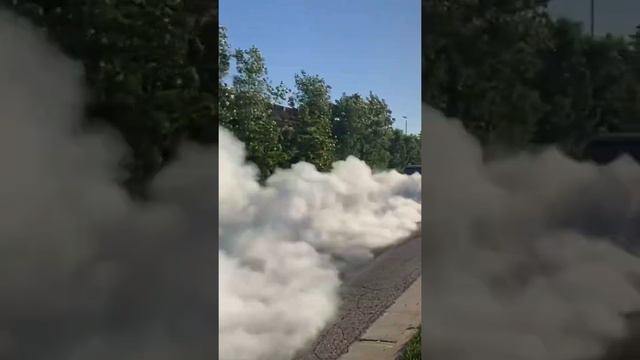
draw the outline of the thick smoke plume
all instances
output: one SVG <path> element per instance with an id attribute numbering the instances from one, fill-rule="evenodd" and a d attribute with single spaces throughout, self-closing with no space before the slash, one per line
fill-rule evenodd
<path id="1" fill-rule="evenodd" d="M 220 359 L 225 360 L 289 359 L 312 340 L 335 315 L 339 305 L 338 290 L 340 283 L 340 272 L 350 265 L 371 258 L 373 250 L 392 245 L 416 231 L 420 220 L 420 176 L 405 176 L 394 171 L 374 174 L 364 162 L 352 157 L 335 163 L 330 173 L 320 173 L 309 163 L 294 164 L 291 169 L 278 171 L 268 179 L 264 188 L 257 183 L 254 166 L 245 163 L 243 146 L 224 129 L 220 129 L 219 183 L 220 205 L 220 274 L 219 279 L 220 313 Z"/>
<path id="2" fill-rule="evenodd" d="M 406 177 L 394 172 L 375 174 L 361 162 L 353 158 L 335 164 L 333 174 L 321 174 L 308 164 L 301 163 L 272 175 L 265 188 L 257 184 L 253 167 L 244 163 L 244 146 L 220 129 L 220 150 L 185 146 L 177 160 L 157 176 L 152 185 L 152 200 L 142 203 L 134 202 L 118 184 L 121 179 L 118 163 L 127 150 L 115 133 L 105 130 L 82 131 L 85 104 L 82 65 L 71 61 L 46 40 L 42 32 L 6 13 L 0 13 L 0 199 L 0 359 L 42 360 L 186 360 L 222 358 L 228 360 L 287 359 L 321 330 L 336 312 L 340 270 L 371 255 L 370 250 L 392 244 L 416 230 L 420 215 L 420 177 Z M 220 333 L 220 352 L 215 351 L 216 324 Z M 219 276 L 219 309 L 216 304 L 215 276 Z M 216 259 L 216 238 L 221 235 Z"/>
<path id="3" fill-rule="evenodd" d="M 639 235 L 640 166 L 626 157 L 607 167 L 575 162 L 552 148 L 535 154 L 522 154 L 489 162 L 483 161 L 481 146 L 463 128 L 460 122 L 446 119 L 427 108 L 424 124 L 424 198 L 426 205 L 423 223 L 423 284 L 425 358 L 435 360 L 577 360 L 598 359 L 611 341 L 626 336 L 624 314 L 640 309 L 640 260 L 631 253 Z"/>
<path id="4" fill-rule="evenodd" d="M 215 243 L 217 207 L 215 201 L 217 151 L 191 148 L 185 150 L 180 161 L 159 175 L 153 185 L 156 201 L 148 203 L 134 203 L 118 185 L 120 178 L 118 162 L 126 149 L 110 131 L 81 132 L 85 104 L 82 66 L 68 59 L 45 39 L 43 33 L 9 14 L 0 12 L 0 201 L 0 359 L 67 360 L 142 360 L 213 359 L 217 356 L 214 345 L 216 292 L 214 288 L 216 272 Z"/>

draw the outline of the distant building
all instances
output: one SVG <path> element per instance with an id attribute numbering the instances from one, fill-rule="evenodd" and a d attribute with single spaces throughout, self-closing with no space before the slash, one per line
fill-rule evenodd
<path id="1" fill-rule="evenodd" d="M 299 114 L 297 108 L 288 107 L 275 104 L 273 106 L 273 112 L 277 122 L 280 126 L 287 127 L 294 127 L 298 124 L 299 120 Z"/>

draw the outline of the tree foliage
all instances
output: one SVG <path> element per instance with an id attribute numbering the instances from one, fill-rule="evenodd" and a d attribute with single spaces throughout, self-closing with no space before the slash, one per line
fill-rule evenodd
<path id="1" fill-rule="evenodd" d="M 466 127 L 486 145 L 506 145 L 513 148 L 521 148 L 533 144 L 557 144 L 572 154 L 590 137 L 600 131 L 613 130 L 624 124 L 639 121 L 638 38 L 633 36 L 629 39 L 609 35 L 593 39 L 584 33 L 580 24 L 564 19 L 553 20 L 547 12 L 547 0 L 505 1 L 425 0 L 423 4 L 424 18 L 429 20 L 423 23 L 423 100 L 440 109 L 448 116 L 462 119 Z"/>
<path id="2" fill-rule="evenodd" d="M 216 142 L 217 134 L 214 120 L 216 105 L 215 88 L 211 82 L 215 73 L 213 39 L 217 21 L 210 2 L 202 0 L 160 0 L 156 1 L 80 0 L 70 2 L 58 0 L 5 0 L 5 5 L 44 28 L 53 40 L 59 44 L 67 54 L 83 63 L 91 95 L 87 113 L 89 119 L 106 122 L 120 131 L 132 150 L 132 157 L 126 161 L 130 174 L 127 184 L 134 193 L 141 194 L 147 180 L 172 158 L 179 142 L 186 138 L 206 143 Z"/>
<path id="3" fill-rule="evenodd" d="M 338 147 L 337 156 L 342 159 L 350 155 L 355 156 L 366 162 L 372 167 L 382 169 L 388 167 L 391 156 L 389 147 L 393 121 L 391 111 L 385 101 L 372 93 L 366 99 L 358 94 L 348 95 L 344 94 L 341 98 L 337 100 L 334 109 L 334 131 L 338 140 Z"/>
<path id="4" fill-rule="evenodd" d="M 220 85 L 220 124 L 232 131 L 247 146 L 248 159 L 257 165 L 264 179 L 272 173 L 276 167 L 281 166 L 287 162 L 288 157 L 282 146 L 281 134 L 272 111 L 272 105 L 279 97 L 280 91 L 272 86 L 268 78 L 265 61 L 258 49 L 254 47 L 247 50 L 237 50 L 231 53 L 226 40 L 226 35 L 224 28 L 220 33 L 219 67 L 221 78 L 226 77 L 232 58 L 235 62 L 235 73 L 230 86 L 222 81 Z"/>
<path id="5" fill-rule="evenodd" d="M 400 170 L 409 164 L 420 163 L 420 141 L 418 136 L 404 134 L 400 131 L 394 131 L 392 113 L 384 99 L 372 93 L 365 98 L 357 94 L 343 96 L 334 103 L 331 98 L 331 88 L 321 76 L 308 74 L 304 71 L 294 75 L 295 89 L 289 90 L 281 84 L 273 87 L 268 77 L 265 61 L 258 48 L 231 50 L 225 28 L 220 28 L 218 42 L 218 60 L 220 123 L 232 131 L 247 146 L 250 160 L 259 165 L 263 179 L 270 175 L 277 167 L 283 167 L 301 161 L 312 163 L 321 171 L 329 170 L 333 162 L 353 155 L 368 163 L 374 169 L 394 168 Z M 276 119 L 273 104 L 288 104 L 290 111 L 295 114 L 295 119 Z M 225 82 L 230 76 L 233 80 L 230 85 Z M 235 70 L 231 71 L 234 62 Z"/>
<path id="6" fill-rule="evenodd" d="M 299 124 L 294 131 L 295 154 L 293 158 L 293 162 L 304 161 L 314 164 L 319 170 L 328 170 L 335 159 L 335 142 L 331 128 L 332 106 L 330 94 L 330 88 L 323 79 L 316 75 L 312 76 L 304 72 L 295 75 L 296 92 L 295 99 L 299 115 Z"/>
<path id="7" fill-rule="evenodd" d="M 401 171 L 408 165 L 416 165 L 420 164 L 420 159 L 421 139 L 419 135 L 410 134 L 406 135 L 400 129 L 393 129 L 391 133 L 390 139 L 389 154 L 390 158 L 388 167 Z"/>

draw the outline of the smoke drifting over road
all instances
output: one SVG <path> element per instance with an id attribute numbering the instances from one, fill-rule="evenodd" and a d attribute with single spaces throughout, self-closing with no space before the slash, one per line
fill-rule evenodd
<path id="1" fill-rule="evenodd" d="M 115 133 L 105 130 L 82 131 L 85 104 L 82 65 L 73 62 L 48 43 L 41 32 L 5 12 L 0 14 L 0 204 L 0 359 L 59 360 L 188 360 L 217 358 L 239 360 L 286 359 L 313 338 L 336 312 L 340 268 L 370 256 L 371 249 L 392 244 L 415 230 L 420 219 L 420 179 L 393 173 L 374 174 L 361 162 L 353 158 L 336 164 L 332 174 L 319 174 L 311 165 L 302 163 L 271 176 L 266 187 L 259 187 L 252 167 L 244 163 L 243 145 L 220 129 L 220 151 L 185 145 L 176 161 L 157 176 L 152 185 L 152 200 L 142 203 L 133 201 L 117 183 L 121 178 L 118 163 L 126 149 Z M 220 354 L 214 350 L 216 331 L 215 312 L 219 310 Z M 216 309 L 215 276 L 219 276 L 220 308 Z M 221 235 L 218 251 L 219 273 L 216 267 L 216 235 Z"/>
<path id="2" fill-rule="evenodd" d="M 319 173 L 311 164 L 299 163 L 287 170 L 279 170 L 268 179 L 264 188 L 258 185 L 252 165 L 244 163 L 244 147 L 224 129 L 220 129 L 220 181 L 219 185 L 220 203 L 220 286 L 220 358 L 224 360 L 288 359 L 315 338 L 336 313 L 339 303 L 340 270 L 345 266 L 371 258 L 373 250 L 394 244 L 416 231 L 420 220 L 420 177 L 402 175 L 396 172 L 373 173 L 363 162 L 353 157 L 335 163 L 330 173 Z"/>
<path id="3" fill-rule="evenodd" d="M 639 234 L 640 166 L 628 159 L 622 159 L 608 167 L 574 162 L 551 148 L 538 154 L 523 154 L 487 163 L 483 161 L 480 146 L 463 128 L 459 121 L 447 120 L 427 108 L 423 129 L 425 139 L 423 152 L 425 215 L 423 222 L 423 285 L 425 358 L 436 360 L 570 360 L 597 359 L 611 341 L 625 336 L 624 313 L 640 309 L 640 293 L 637 286 L 640 278 L 640 259 L 622 249 L 631 249 Z"/>

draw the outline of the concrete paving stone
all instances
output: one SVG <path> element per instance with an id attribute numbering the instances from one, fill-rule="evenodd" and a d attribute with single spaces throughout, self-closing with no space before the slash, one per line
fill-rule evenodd
<path id="1" fill-rule="evenodd" d="M 347 352 L 338 359 L 342 360 L 395 360 L 405 345 L 416 333 L 421 322 L 421 277 L 418 277 L 389 307 L 365 332 L 358 340 L 350 345 Z"/>
<path id="2" fill-rule="evenodd" d="M 322 332 L 316 341 L 296 356 L 294 360 L 335 360 L 348 351 L 351 345 L 361 347 L 359 340 L 370 326 L 377 319 L 411 286 L 420 275 L 421 253 L 421 238 L 414 238 L 409 241 L 388 249 L 364 266 L 344 275 L 344 282 L 341 293 L 342 304 L 338 318 Z M 367 357 L 366 360 L 379 360 L 375 357 Z M 402 311 L 409 309 L 412 305 L 407 305 Z M 368 350 L 371 346 L 364 345 Z"/>
<path id="3" fill-rule="evenodd" d="M 384 360 L 385 358 L 392 359 L 394 358 L 398 350 L 396 344 L 365 342 L 356 342 L 350 347 L 349 351 L 340 358 L 340 360 Z"/>
<path id="4" fill-rule="evenodd" d="M 376 340 L 380 340 L 401 343 L 406 340 L 407 336 L 411 337 L 415 330 L 421 323 L 421 278 L 419 277 L 367 330 L 359 339 Z"/>
<path id="5" fill-rule="evenodd" d="M 396 301 L 386 312 L 402 312 L 414 314 L 421 314 L 421 278 L 417 278 L 419 279 L 413 283 Z"/>
<path id="6" fill-rule="evenodd" d="M 391 314 L 387 313 L 377 320 L 365 333 L 360 339 L 391 341 L 394 342 L 400 342 L 406 337 L 406 333 L 414 333 L 413 329 L 417 328 L 420 324 L 419 315 L 406 313 L 397 313 Z"/>

